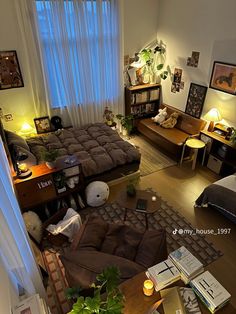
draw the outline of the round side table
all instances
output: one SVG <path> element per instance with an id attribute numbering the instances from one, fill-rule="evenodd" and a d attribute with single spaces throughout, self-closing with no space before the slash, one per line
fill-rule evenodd
<path id="1" fill-rule="evenodd" d="M 199 149 L 204 148 L 204 151 L 202 159 L 202 166 L 204 163 L 206 151 L 206 144 L 202 141 L 198 139 L 193 138 L 188 138 L 183 146 L 182 154 L 181 156 L 180 165 L 182 165 L 185 149 L 186 146 L 194 150 L 194 154 L 192 166 L 192 170 L 194 170 L 196 165 L 197 158 L 198 152 Z"/>

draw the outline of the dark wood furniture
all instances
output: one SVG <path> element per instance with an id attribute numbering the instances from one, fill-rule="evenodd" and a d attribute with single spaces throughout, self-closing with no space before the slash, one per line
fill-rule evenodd
<path id="1" fill-rule="evenodd" d="M 19 203 L 22 211 L 41 205 L 45 204 L 51 201 L 58 199 L 68 199 L 69 196 L 79 192 L 84 189 L 84 178 L 80 162 L 77 161 L 72 164 L 67 164 L 62 161 L 53 169 L 49 169 L 46 164 L 42 164 L 31 167 L 32 175 L 25 179 L 20 179 L 13 175 L 13 180 L 17 194 Z M 66 191 L 59 193 L 56 186 L 55 175 L 62 173 L 66 169 L 72 168 L 73 167 L 79 167 L 79 182 L 75 187 L 71 189 L 66 185 Z M 65 178 L 69 180 L 69 177 Z M 75 197 L 75 201 L 78 199 Z"/>
<path id="2" fill-rule="evenodd" d="M 135 196 L 128 196 L 127 192 L 123 189 L 119 194 L 117 198 L 117 202 L 118 202 L 120 206 L 125 208 L 124 219 L 124 221 L 126 221 L 127 215 L 128 210 L 132 210 L 137 211 L 141 213 L 145 216 L 145 224 L 147 230 L 148 228 L 148 215 L 152 214 L 157 211 L 161 204 L 160 203 L 160 199 L 158 198 L 155 196 L 155 194 L 151 192 L 142 190 L 137 190 Z M 143 199 L 147 200 L 147 209 L 143 211 L 137 210 L 137 203 L 138 199 Z M 156 197 L 157 198 L 153 201 L 152 197 Z"/>
<path id="3" fill-rule="evenodd" d="M 161 84 L 145 84 L 141 85 L 127 87 L 125 89 L 125 114 L 127 115 L 132 114 L 134 117 L 134 125 L 136 126 L 138 119 L 143 118 L 154 116 L 158 113 L 159 106 L 160 102 L 161 88 Z"/>
<path id="4" fill-rule="evenodd" d="M 140 120 L 137 127 L 139 132 L 145 136 L 155 144 L 161 149 L 167 153 L 173 158 L 179 160 L 181 156 L 183 145 L 188 137 L 197 137 L 200 135 L 200 131 L 205 127 L 206 122 L 200 119 L 195 118 L 171 106 L 164 104 L 160 104 L 160 109 L 166 107 L 168 115 L 169 117 L 173 112 L 177 112 L 179 115 L 177 122 L 174 128 L 167 129 L 160 126 L 156 124 L 153 120 L 149 118 Z M 185 152 L 188 154 L 188 151 Z"/>
<path id="5" fill-rule="evenodd" d="M 144 271 L 121 284 L 120 288 L 125 297 L 125 306 L 123 312 L 125 314 L 144 314 L 148 313 L 148 312 L 151 307 L 156 301 L 161 299 L 159 292 L 154 292 L 153 296 L 145 296 L 143 293 L 143 283 L 147 278 Z M 229 303 L 216 313 L 223 314 L 232 314 L 236 313 L 236 309 Z M 198 300 L 199 305 L 203 314 L 210 314 L 209 310 L 201 303 L 199 299 Z M 160 314 L 164 314 L 163 307 L 161 304 L 157 309 Z M 179 281 L 172 285 L 173 286 L 178 285 L 183 287 L 183 281 Z"/>
<path id="6" fill-rule="evenodd" d="M 205 142 L 207 147 L 207 156 L 206 161 L 207 167 L 216 173 L 222 176 L 226 176 L 232 174 L 236 171 L 236 145 L 229 141 L 224 138 L 224 136 L 221 136 L 214 132 L 210 132 L 206 130 L 202 130 L 200 136 L 201 140 Z"/>

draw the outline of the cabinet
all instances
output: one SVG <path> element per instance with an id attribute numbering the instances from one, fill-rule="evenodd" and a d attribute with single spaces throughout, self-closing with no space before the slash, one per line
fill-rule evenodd
<path id="1" fill-rule="evenodd" d="M 231 174 L 236 171 L 236 145 L 233 145 L 233 143 L 227 140 L 222 136 L 214 132 L 210 132 L 206 130 L 202 130 L 200 136 L 202 141 L 206 142 L 207 150 L 207 156 L 206 161 L 207 167 L 216 173 L 220 174 L 222 176 L 226 176 Z"/>
<path id="2" fill-rule="evenodd" d="M 125 114 L 127 115 L 131 114 L 134 116 L 134 120 L 141 118 L 145 118 L 153 116 L 157 114 L 160 102 L 161 85 L 157 84 L 145 84 L 143 85 L 133 86 L 125 88 Z"/>
<path id="3" fill-rule="evenodd" d="M 53 169 L 49 169 L 46 164 L 42 164 L 31 167 L 32 175 L 25 179 L 20 179 L 16 177 L 13 177 L 13 180 L 17 194 L 19 203 L 22 210 L 23 211 L 30 208 L 45 204 L 53 200 L 67 198 L 75 193 L 82 192 L 84 185 L 84 178 L 80 162 L 76 160 L 72 163 L 67 163 L 63 160 L 56 164 L 58 165 Z M 58 181 L 58 177 L 62 180 L 68 180 L 76 177 L 77 184 L 71 186 L 71 189 L 66 183 L 64 188 L 62 189 Z M 74 200 L 77 200 L 76 196 Z"/>

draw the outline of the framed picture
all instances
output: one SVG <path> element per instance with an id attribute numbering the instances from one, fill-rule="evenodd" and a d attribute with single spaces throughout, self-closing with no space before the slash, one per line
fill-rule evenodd
<path id="1" fill-rule="evenodd" d="M 213 68 L 211 76 L 210 84 L 210 88 L 211 88 L 228 93 L 235 95 L 236 93 L 236 65 L 224 63 L 216 61 L 215 61 L 213 65 Z"/>
<path id="2" fill-rule="evenodd" d="M 206 94 L 207 90 L 207 87 L 193 83 L 191 83 L 190 86 L 187 102 L 185 112 L 186 113 L 194 117 L 199 118 L 200 118 L 202 111 Z"/>
<path id="3" fill-rule="evenodd" d="M 48 116 L 43 117 L 35 118 L 34 121 L 37 133 L 40 134 L 50 132 L 51 130 L 50 120 Z"/>
<path id="4" fill-rule="evenodd" d="M 1 51 L 0 54 L 0 89 L 7 89 L 12 88 L 23 87 L 24 85 L 17 56 L 16 51 Z"/>

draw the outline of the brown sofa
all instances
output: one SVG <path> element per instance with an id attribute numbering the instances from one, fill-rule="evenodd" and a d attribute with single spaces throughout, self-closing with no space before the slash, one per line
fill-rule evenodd
<path id="1" fill-rule="evenodd" d="M 171 129 L 166 129 L 155 123 L 151 118 L 145 119 L 140 120 L 137 127 L 139 132 L 144 135 L 162 149 L 168 153 L 174 158 L 179 160 L 181 155 L 183 145 L 188 137 L 198 137 L 201 131 L 207 123 L 204 120 L 195 118 L 175 108 L 165 104 L 160 105 L 161 110 L 165 107 L 167 107 L 168 118 L 171 113 L 175 112 L 179 113 L 179 115 L 176 126 Z"/>
<path id="2" fill-rule="evenodd" d="M 86 290 L 93 282 L 96 282 L 96 276 L 102 272 L 102 270 L 108 266 L 117 266 L 121 274 L 121 282 L 130 278 L 151 266 L 162 261 L 167 258 L 166 238 L 164 229 L 146 231 L 144 232 L 134 229 L 124 224 L 109 224 L 98 217 L 90 216 L 83 225 L 79 232 L 75 237 L 71 246 L 60 258 L 65 268 L 65 274 L 70 287 L 81 287 Z"/>

